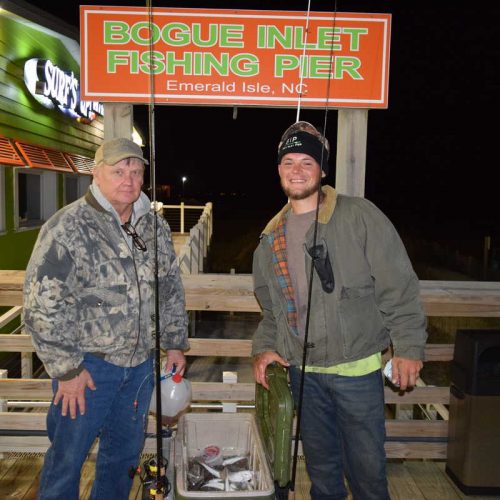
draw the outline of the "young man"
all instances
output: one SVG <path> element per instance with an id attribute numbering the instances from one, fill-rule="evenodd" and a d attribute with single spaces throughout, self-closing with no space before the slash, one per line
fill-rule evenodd
<path id="1" fill-rule="evenodd" d="M 137 467 L 143 445 L 148 410 L 154 383 L 152 355 L 155 311 L 154 288 L 155 278 L 154 223 L 149 200 L 142 190 L 145 160 L 139 146 L 127 139 L 118 138 L 103 142 L 96 152 L 93 184 L 85 196 L 60 210 L 42 227 L 26 271 L 24 310 L 26 328 L 32 336 L 36 351 L 53 381 L 54 398 L 47 417 L 47 427 L 51 445 L 45 457 L 38 495 L 40 499 L 78 499 L 81 467 L 95 439 L 100 437 L 95 479 L 90 498 L 127 500 L 132 483 L 129 470 Z M 159 218 L 157 241 L 161 346 L 167 350 L 167 371 L 175 364 L 181 374 L 186 364 L 183 352 L 188 346 L 184 293 L 168 225 L 163 218 Z"/>
<path id="2" fill-rule="evenodd" d="M 254 255 L 253 272 L 255 293 L 264 314 L 253 339 L 254 371 L 256 382 L 267 388 L 266 366 L 274 361 L 288 368 L 294 398 L 298 399 L 307 311 L 309 306 L 308 344 L 304 381 L 301 422 L 301 434 L 308 472 L 312 483 L 311 496 L 313 500 L 338 500 L 347 496 L 344 480 L 345 475 L 355 500 L 389 500 L 385 467 L 385 430 L 383 384 L 381 372 L 381 351 L 393 344 L 393 381 L 397 382 L 402 390 L 415 385 L 422 363 L 426 334 L 426 320 L 419 299 L 419 284 L 400 238 L 390 221 L 371 203 L 364 199 L 340 195 L 330 186 L 321 187 L 321 180 L 328 172 L 329 143 L 310 123 L 298 121 L 285 132 L 278 148 L 278 170 L 282 187 L 290 202 L 266 225 Z M 308 298 L 311 268 L 314 264 L 310 304 Z"/>

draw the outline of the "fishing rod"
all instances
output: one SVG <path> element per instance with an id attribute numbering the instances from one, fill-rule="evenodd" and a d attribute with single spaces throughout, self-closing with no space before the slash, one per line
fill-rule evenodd
<path id="1" fill-rule="evenodd" d="M 314 223 L 313 242 L 311 256 L 312 257 L 309 279 L 307 305 L 301 368 L 298 398 L 297 399 L 296 422 L 296 429 L 294 441 L 294 447 L 292 463 L 292 471 L 288 496 L 288 500 L 295 500 L 295 487 L 297 471 L 298 451 L 300 434 L 303 397 L 306 365 L 307 361 L 308 349 L 315 345 L 308 343 L 312 293 L 315 264 L 318 257 L 316 250 L 317 243 L 318 223 L 319 210 L 322 196 L 321 181 L 318 186 Z M 327 138 L 326 140 L 328 108 L 331 88 L 331 77 L 333 65 L 333 44 L 330 50 L 330 71 L 328 75 L 324 113 L 324 120 L 322 133 L 325 142 L 322 147 L 320 168 L 322 168 Z M 335 32 L 337 9 L 337 0 L 334 0 L 334 7 L 332 27 L 332 33 Z M 311 0 L 308 0 L 308 7 L 306 25 L 308 27 L 311 3 Z M 296 122 L 298 122 L 300 117 L 300 101 L 301 93 L 299 97 Z M 306 28 L 306 37 L 308 31 Z"/>
<path id="2" fill-rule="evenodd" d="M 155 328 L 154 335 L 155 339 L 154 358 L 155 391 L 156 407 L 156 459 L 147 460 L 143 465 L 142 477 L 143 489 L 143 500 L 151 499 L 158 500 L 163 500 L 171 489 L 166 474 L 167 461 L 163 455 L 163 434 L 161 417 L 162 413 L 161 388 L 161 361 L 159 303 L 158 236 L 158 215 L 156 193 L 155 131 L 155 89 L 154 72 L 150 70 L 149 84 L 150 88 L 150 100 L 148 106 L 148 117 L 150 160 L 150 182 L 153 211 L 154 265 L 154 308 Z M 152 33 L 153 17 L 152 0 L 146 0 L 148 17 L 150 61 L 153 61 L 153 52 L 154 46 Z"/>

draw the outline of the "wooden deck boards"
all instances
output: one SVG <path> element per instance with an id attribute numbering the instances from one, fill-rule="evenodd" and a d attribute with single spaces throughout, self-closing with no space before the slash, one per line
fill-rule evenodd
<path id="1" fill-rule="evenodd" d="M 387 465 L 390 495 L 392 500 L 497 500 L 500 496 L 464 496 L 445 473 L 445 463 L 441 461 L 393 461 L 389 460 Z M 20 500 L 35 500 L 40 471 L 43 461 L 43 453 L 27 453 L 21 454 L 11 453 L 0 460 L 0 498 L 14 498 Z M 309 500 L 309 483 L 303 458 L 299 458 L 295 496 L 296 500 Z M 95 468 L 94 459 L 89 458 L 85 464 L 82 472 L 81 491 L 80 500 L 86 500 L 89 496 Z M 141 499 L 141 490 L 140 479 L 136 477 L 129 499 Z"/>

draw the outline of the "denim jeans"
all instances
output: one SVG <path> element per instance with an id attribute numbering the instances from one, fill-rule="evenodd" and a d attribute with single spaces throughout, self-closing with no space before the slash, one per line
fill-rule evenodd
<path id="1" fill-rule="evenodd" d="M 348 493 L 344 484 L 344 474 L 348 481 L 354 500 L 389 500 L 386 477 L 384 444 L 385 438 L 385 428 L 383 382 L 381 372 L 377 370 L 367 375 L 356 377 L 349 377 L 330 374 L 306 373 L 304 383 L 300 430 L 307 468 L 312 483 L 311 492 L 311 500 L 344 500 Z M 290 379 L 295 402 L 297 406 L 301 371 L 293 366 L 290 370 Z"/>
<path id="2" fill-rule="evenodd" d="M 51 405 L 47 418 L 47 428 L 51 445 L 46 454 L 39 487 L 38 499 L 43 500 L 55 499 L 68 500 L 78 500 L 81 468 L 95 439 L 99 436 L 99 446 L 96 464 L 95 478 L 90 498 L 94 500 L 128 500 L 132 482 L 129 470 L 137 467 L 144 442 L 147 417 L 154 382 L 152 357 L 136 367 L 124 368 L 111 364 L 98 357 L 86 353 L 83 366 L 90 372 L 96 387 L 95 391 L 85 389 L 85 413 L 82 417 L 77 411 L 76 419 L 61 416 L 61 402 L 57 406 Z M 57 381 L 53 381 L 54 395 L 57 388 Z"/>

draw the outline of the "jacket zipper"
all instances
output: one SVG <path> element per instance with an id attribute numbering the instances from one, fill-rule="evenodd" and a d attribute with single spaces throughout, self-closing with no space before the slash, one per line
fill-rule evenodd
<path id="1" fill-rule="evenodd" d="M 131 254 L 136 280 L 139 301 L 138 320 L 138 331 L 135 343 L 133 352 L 130 359 L 130 366 L 132 366 L 132 361 L 136 353 L 137 347 L 140 339 L 141 331 L 141 321 L 142 303 L 142 299 L 139 278 L 135 258 L 135 248 L 133 242 L 130 247 L 127 240 L 126 241 L 127 236 L 123 234 L 123 232 L 120 227 L 120 232 L 122 236 L 125 240 Z M 141 218 L 136 221 L 135 227 L 142 220 L 142 216 Z"/>

